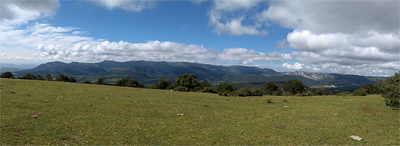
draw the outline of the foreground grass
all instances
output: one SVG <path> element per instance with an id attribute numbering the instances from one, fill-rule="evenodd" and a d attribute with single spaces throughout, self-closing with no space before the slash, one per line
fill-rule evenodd
<path id="1" fill-rule="evenodd" d="M 281 145 L 358 145 L 362 144 L 375 145 L 399 145 L 400 120 L 398 110 L 393 110 L 385 105 L 382 97 L 375 95 L 363 97 L 345 96 L 285 97 L 223 97 L 213 94 L 174 92 L 168 91 L 69 83 L 40 81 L 1 79 L 1 119 L 0 123 L 1 131 L 1 144 L 21 145 L 26 144 L 74 144 L 85 145 L 114 144 L 188 145 L 208 145 L 217 144 L 221 145 L 242 144 Z M 43 115 L 35 119 L 28 118 L 28 116 L 33 115 L 35 111 L 43 111 Z M 354 141 L 349 138 L 352 134 L 365 138 L 361 141 Z M 274 99 L 272 104 L 264 102 L 270 98 Z M 276 128 L 274 124 L 283 125 L 283 129 Z M 186 113 L 186 116 L 177 116 L 177 113 Z M 332 116 L 337 113 L 341 116 Z M 52 102 L 44 102 L 48 99 Z"/>

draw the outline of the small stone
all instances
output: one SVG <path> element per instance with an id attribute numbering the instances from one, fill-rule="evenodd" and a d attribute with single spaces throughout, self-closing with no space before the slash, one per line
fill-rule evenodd
<path id="1" fill-rule="evenodd" d="M 349 137 L 353 139 L 359 141 L 360 141 L 364 138 L 360 138 L 359 136 L 355 136 L 353 135 Z"/>
<path id="2" fill-rule="evenodd" d="M 229 101 L 229 99 L 226 99 L 226 101 Z"/>
<path id="3" fill-rule="evenodd" d="M 40 116 L 36 115 L 32 115 L 32 116 L 29 117 L 31 118 L 38 118 Z"/>
<path id="4" fill-rule="evenodd" d="M 49 100 L 43 100 L 46 102 L 52 102 Z"/>
<path id="5" fill-rule="evenodd" d="M 91 104 L 87 104 L 85 105 L 92 106 L 92 104 Z"/>
<path id="6" fill-rule="evenodd" d="M 16 92 L 9 92 L 12 94 L 16 94 Z"/>
<path id="7" fill-rule="evenodd" d="M 332 114 L 335 116 L 339 116 L 339 114 Z"/>
<path id="8" fill-rule="evenodd" d="M 285 108 L 290 106 L 284 106 Z"/>
<path id="9" fill-rule="evenodd" d="M 187 114 L 183 113 L 179 113 L 176 115 L 181 116 L 185 116 Z"/>
<path id="10" fill-rule="evenodd" d="M 202 107 L 210 107 L 206 105 L 205 105 Z"/>

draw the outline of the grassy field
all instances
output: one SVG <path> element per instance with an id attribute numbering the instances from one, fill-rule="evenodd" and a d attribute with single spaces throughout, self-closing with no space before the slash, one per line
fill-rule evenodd
<path id="1" fill-rule="evenodd" d="M 162 145 L 230 145 L 234 144 L 283 145 L 400 145 L 400 122 L 399 111 L 385 106 L 383 98 L 378 95 L 371 95 L 364 97 L 345 96 L 283 97 L 224 97 L 214 94 L 174 92 L 162 90 L 155 90 L 71 83 L 9 79 L 1 79 L 1 138 L 0 145 L 19 145 L 32 144 L 36 145 L 61 144 L 95 145 L 104 144 L 139 144 Z M 356 135 L 365 138 L 361 141 L 354 141 L 348 137 L 352 135 Z M 36 118 L 28 118 L 36 112 L 41 110 L 44 114 Z M 266 103 L 268 98 L 273 98 L 273 103 Z M 178 113 L 185 113 L 185 116 L 177 116 Z M 336 117 L 332 114 L 341 114 Z"/>

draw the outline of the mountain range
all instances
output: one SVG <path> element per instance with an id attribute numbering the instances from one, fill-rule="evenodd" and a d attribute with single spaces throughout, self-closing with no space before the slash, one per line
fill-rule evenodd
<path id="1" fill-rule="evenodd" d="M 42 64 L 34 68 L 25 70 L 21 70 L 13 72 L 15 76 L 21 76 L 26 73 L 30 73 L 35 75 L 39 74 L 41 75 L 50 74 L 54 77 L 62 73 L 66 74 L 68 76 L 74 76 L 80 82 L 85 80 L 94 81 L 99 77 L 103 77 L 107 83 L 113 84 L 116 80 L 127 77 L 134 79 L 147 85 L 152 85 L 158 82 L 159 78 L 163 77 L 172 81 L 173 82 L 177 79 L 179 75 L 187 73 L 192 74 L 196 74 L 198 79 L 201 81 L 208 81 L 215 85 L 219 83 L 227 81 L 233 84 L 260 84 L 269 81 L 274 81 L 279 82 L 286 81 L 290 79 L 297 79 L 301 81 L 309 87 L 318 87 L 333 88 L 358 86 L 369 82 L 373 83 L 385 77 L 370 77 L 355 75 L 328 73 L 314 73 L 299 71 L 284 73 L 277 72 L 271 69 L 243 66 L 220 66 L 204 64 L 181 62 L 163 62 L 141 61 L 118 62 L 112 61 L 103 61 L 98 63 L 82 63 L 74 62 L 70 63 L 56 62 L 50 62 Z"/>

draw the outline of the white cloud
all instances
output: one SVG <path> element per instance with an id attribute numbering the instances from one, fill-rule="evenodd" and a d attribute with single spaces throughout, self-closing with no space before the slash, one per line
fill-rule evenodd
<path id="1" fill-rule="evenodd" d="M 60 4 L 58 0 L 44 0 L 36 1 L 6 0 L 2 0 L 0 6 L 0 18 L 2 25 L 7 24 L 16 24 L 25 23 L 31 20 L 33 20 L 46 16 L 51 16 L 55 15 L 58 10 L 60 6 Z"/>
<path id="2" fill-rule="evenodd" d="M 256 17 L 258 21 L 268 25 L 275 24 L 288 28 L 294 29 L 286 38 L 290 48 L 298 50 L 289 54 L 297 60 L 305 65 L 302 69 L 317 71 L 321 71 L 367 75 L 390 75 L 399 70 L 400 68 L 392 66 L 400 61 L 400 46 L 399 42 L 400 38 L 399 19 L 399 1 L 302 1 L 271 1 L 269 7 L 261 12 Z"/>
<path id="3" fill-rule="evenodd" d="M 292 59 L 293 58 L 289 55 L 291 54 L 283 54 L 279 52 L 275 52 L 267 53 L 257 52 L 254 50 L 250 50 L 243 48 L 227 48 L 229 49 L 224 49 L 224 51 L 218 54 L 218 58 L 223 60 L 236 61 L 240 61 L 244 60 L 247 61 L 242 63 L 244 64 L 248 64 L 253 62 L 254 61 L 266 62 L 267 61 L 287 61 Z"/>
<path id="4" fill-rule="evenodd" d="M 261 26 L 260 24 L 248 25 L 243 25 L 242 23 L 246 17 L 243 12 L 238 16 L 231 16 L 239 11 L 248 11 L 252 8 L 256 7 L 260 0 L 214 0 L 214 4 L 207 14 L 209 18 L 209 25 L 214 26 L 214 32 L 220 35 L 228 34 L 229 35 L 267 35 L 269 31 L 263 30 L 258 30 Z"/>
<path id="5" fill-rule="evenodd" d="M 282 66 L 280 67 L 285 68 L 291 70 L 298 70 L 302 69 L 304 64 L 301 64 L 296 62 L 296 63 L 292 65 L 287 63 L 282 64 Z"/>
<path id="6" fill-rule="evenodd" d="M 105 7 L 110 10 L 118 8 L 128 11 L 133 12 L 137 12 L 141 11 L 145 9 L 151 9 L 155 6 L 157 2 L 152 0 L 97 0 L 93 2 L 95 2 Z"/>

